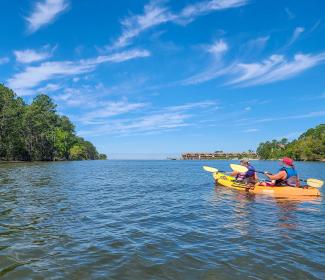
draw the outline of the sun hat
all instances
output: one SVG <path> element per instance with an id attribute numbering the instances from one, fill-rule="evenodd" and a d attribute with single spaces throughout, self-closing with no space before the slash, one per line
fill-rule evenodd
<path id="1" fill-rule="evenodd" d="M 294 162 L 291 158 L 285 157 L 279 160 L 281 161 L 281 162 L 289 166 L 293 166 L 294 164 Z"/>
<path id="2" fill-rule="evenodd" d="M 240 162 L 245 163 L 249 163 L 249 159 L 247 158 L 242 158 L 240 161 Z"/>

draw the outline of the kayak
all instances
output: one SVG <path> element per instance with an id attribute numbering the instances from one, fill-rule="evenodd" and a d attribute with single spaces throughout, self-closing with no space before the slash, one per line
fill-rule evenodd
<path id="1" fill-rule="evenodd" d="M 320 192 L 317 188 L 309 187 L 310 186 L 302 187 L 280 186 L 259 186 L 258 184 L 251 186 L 246 185 L 248 184 L 241 183 L 235 180 L 235 178 L 219 172 L 217 173 L 213 173 L 213 176 L 217 184 L 222 186 L 244 191 L 254 194 L 263 194 L 270 195 L 276 197 L 283 197 L 306 196 L 320 196 Z"/>

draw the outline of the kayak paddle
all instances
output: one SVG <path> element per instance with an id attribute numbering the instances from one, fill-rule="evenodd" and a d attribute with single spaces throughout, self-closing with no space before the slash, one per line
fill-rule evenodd
<path id="1" fill-rule="evenodd" d="M 222 171 L 212 167 L 207 166 L 203 166 L 203 168 L 204 170 L 212 173 L 216 173 L 220 172 L 225 173 L 232 173 L 230 172 Z"/>
<path id="2" fill-rule="evenodd" d="M 248 168 L 244 166 L 235 164 L 230 164 L 230 166 L 233 170 L 237 172 L 244 173 L 248 171 Z"/>
<path id="3" fill-rule="evenodd" d="M 321 180 L 320 180 L 312 178 L 308 178 L 307 180 L 301 179 L 299 179 L 300 181 L 308 183 L 307 184 L 307 185 L 315 188 L 320 188 L 325 183 Z M 234 171 L 241 172 L 247 172 L 248 170 L 249 169 L 241 165 L 234 164 L 230 164 L 230 166 Z M 261 171 L 254 171 L 261 174 L 265 174 L 265 172 Z M 267 173 L 271 175 L 273 174 Z"/>
<path id="4" fill-rule="evenodd" d="M 310 178 L 306 180 L 299 179 L 302 181 L 307 183 L 307 185 L 315 188 L 319 188 L 323 186 L 324 182 L 321 180 L 316 179 L 312 178 Z"/>
<path id="5" fill-rule="evenodd" d="M 207 166 L 203 166 L 203 169 L 206 171 L 213 173 L 217 173 L 220 171 L 218 169 L 211 167 Z"/>

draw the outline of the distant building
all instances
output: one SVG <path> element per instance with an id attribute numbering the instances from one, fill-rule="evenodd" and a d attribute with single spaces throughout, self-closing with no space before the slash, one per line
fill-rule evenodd
<path id="1" fill-rule="evenodd" d="M 251 151 L 247 152 L 229 152 L 229 153 L 221 151 L 217 151 L 212 153 L 201 152 L 183 153 L 180 157 L 184 160 L 207 160 L 228 159 L 239 159 L 241 158 L 258 159 L 258 155 L 254 152 Z"/>

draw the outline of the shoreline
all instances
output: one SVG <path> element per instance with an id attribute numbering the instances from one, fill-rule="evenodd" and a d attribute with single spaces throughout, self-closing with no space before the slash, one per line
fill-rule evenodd
<path id="1" fill-rule="evenodd" d="M 90 161 L 104 161 L 109 159 L 93 159 L 95 160 L 89 159 L 84 159 L 82 160 L 63 160 L 47 161 L 41 161 L 43 160 L 35 161 L 14 161 L 10 160 L 8 161 L 4 161 L 0 160 L 0 164 L 11 163 L 40 163 L 63 162 L 73 162 Z"/>
<path id="2" fill-rule="evenodd" d="M 115 161 L 189 161 L 187 162 L 196 161 L 238 161 L 241 159 L 192 159 L 194 160 L 186 159 L 178 159 L 174 160 L 166 159 L 144 159 L 138 158 L 140 159 L 108 159 L 102 160 L 104 159 L 100 159 L 90 160 L 92 159 L 84 160 L 67 160 L 47 161 L 0 161 L 0 166 L 1 164 L 16 163 L 27 163 L 31 164 L 36 163 L 49 163 L 68 162 L 74 162 L 95 161 L 108 161 L 106 160 Z M 306 162 L 321 163 L 325 163 L 325 160 L 314 161 L 308 160 L 295 160 L 295 162 Z M 248 159 L 251 161 L 278 161 L 278 159 Z"/>

